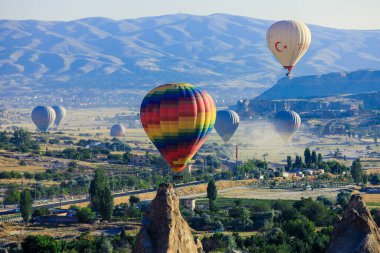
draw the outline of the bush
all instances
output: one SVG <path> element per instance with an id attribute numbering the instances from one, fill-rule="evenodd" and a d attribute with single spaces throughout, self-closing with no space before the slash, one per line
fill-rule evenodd
<path id="1" fill-rule="evenodd" d="M 18 204 L 20 201 L 20 192 L 18 190 L 17 186 L 13 185 L 9 187 L 6 192 L 5 195 L 3 202 L 5 204 Z"/>
<path id="2" fill-rule="evenodd" d="M 369 182 L 374 185 L 379 185 L 380 183 L 380 174 L 371 174 L 369 178 Z"/>
<path id="3" fill-rule="evenodd" d="M 62 252 L 63 250 L 63 243 L 57 240 L 52 237 L 44 235 L 39 235 L 35 236 L 28 236 L 22 243 L 22 248 L 24 253 L 29 253 L 44 252 L 55 253 Z"/>
<path id="4" fill-rule="evenodd" d="M 5 171 L 4 172 L 0 172 L 0 179 L 9 179 L 18 178 L 16 179 L 22 178 L 22 174 L 21 174 L 18 172 L 10 171 L 12 172 Z"/>
<path id="5" fill-rule="evenodd" d="M 375 208 L 371 210 L 371 214 L 374 220 L 380 228 L 380 208 Z"/>
<path id="6" fill-rule="evenodd" d="M 23 175 L 25 179 L 33 179 L 34 178 L 34 174 L 33 174 L 29 172 L 24 172 L 24 173 Z"/>
<path id="7" fill-rule="evenodd" d="M 72 170 L 78 167 L 78 163 L 75 161 L 70 161 L 68 164 L 68 169 Z"/>
<path id="8" fill-rule="evenodd" d="M 351 193 L 346 191 L 340 191 L 340 192 L 337 196 L 337 203 L 343 208 L 345 208 L 349 203 L 351 197 Z"/>
<path id="9" fill-rule="evenodd" d="M 290 220 L 283 223 L 282 228 L 284 232 L 290 236 L 293 236 L 306 242 L 311 242 L 315 233 L 315 225 L 311 221 L 304 217 L 301 217 L 294 220 Z"/>
<path id="10" fill-rule="evenodd" d="M 256 213 L 252 215 L 253 224 L 253 228 L 256 230 L 271 229 L 273 225 L 274 213 L 273 211 L 268 211 L 270 212 Z"/>
<path id="11" fill-rule="evenodd" d="M 230 235 L 225 235 L 221 233 L 215 233 L 210 237 L 206 237 L 202 239 L 203 250 L 204 248 L 205 252 L 208 252 L 212 251 L 223 252 L 229 250 L 230 250 L 236 247 L 236 243 L 234 237 Z"/>
<path id="12" fill-rule="evenodd" d="M 54 144 L 58 144 L 61 142 L 57 139 L 50 139 L 48 142 L 49 144 L 54 145 Z"/>
<path id="13" fill-rule="evenodd" d="M 47 208 L 37 208 L 39 209 L 35 209 L 33 212 L 32 217 L 36 217 L 48 215 L 49 213 L 49 209 Z"/>
<path id="14" fill-rule="evenodd" d="M 141 216 L 141 211 L 137 208 L 133 206 L 132 206 L 128 208 L 127 207 L 126 214 L 128 218 L 140 218 Z"/>
<path id="15" fill-rule="evenodd" d="M 140 201 L 139 197 L 134 195 L 132 195 L 131 197 L 130 195 L 129 202 L 131 206 L 134 206 L 134 204 L 138 204 Z"/>
<path id="16" fill-rule="evenodd" d="M 318 196 L 316 200 L 322 203 L 327 206 L 330 206 L 334 204 L 334 201 L 331 199 L 323 195 L 319 195 L 321 196 Z"/>
<path id="17" fill-rule="evenodd" d="M 76 215 L 79 221 L 79 222 L 83 223 L 87 223 L 92 219 L 95 217 L 95 212 L 92 211 L 91 208 L 88 207 L 78 208 Z"/>
<path id="18" fill-rule="evenodd" d="M 322 203 L 318 201 L 314 201 L 313 199 L 309 198 L 305 199 L 303 199 L 294 203 L 294 207 L 303 215 L 313 222 L 318 226 L 322 226 L 331 225 L 333 224 L 333 216 L 328 208 Z"/>

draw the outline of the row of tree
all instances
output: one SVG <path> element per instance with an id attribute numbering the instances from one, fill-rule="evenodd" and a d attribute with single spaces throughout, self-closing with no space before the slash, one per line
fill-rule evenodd
<path id="1" fill-rule="evenodd" d="M 2 148 L 8 150 L 25 152 L 38 153 L 40 149 L 38 142 L 32 139 L 32 134 L 28 131 L 26 129 L 20 128 L 14 128 L 13 133 L 5 131 L 0 131 L 0 148 Z"/>
<path id="2" fill-rule="evenodd" d="M 315 150 L 311 151 L 310 148 L 306 148 L 304 152 L 304 163 L 302 156 L 296 155 L 294 163 L 293 164 L 292 158 L 291 156 L 287 156 L 287 165 L 285 166 L 285 170 L 288 171 L 294 168 L 301 168 L 305 166 L 309 168 L 312 166 L 315 167 L 319 164 L 323 162 L 323 158 L 321 154 L 319 153 L 317 154 Z"/>

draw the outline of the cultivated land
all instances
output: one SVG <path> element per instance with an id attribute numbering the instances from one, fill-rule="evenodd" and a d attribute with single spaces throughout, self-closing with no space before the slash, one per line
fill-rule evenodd
<path id="1" fill-rule="evenodd" d="M 366 158 L 371 152 L 380 152 L 380 146 L 375 145 L 372 139 L 368 138 L 356 139 L 350 139 L 346 136 L 338 135 L 331 135 L 324 138 L 319 138 L 315 135 L 307 132 L 308 126 L 303 126 L 294 137 L 291 144 L 284 143 L 270 124 L 259 119 L 255 119 L 251 121 L 242 121 L 234 137 L 230 142 L 234 144 L 239 143 L 239 160 L 245 161 L 252 158 L 263 159 L 263 155 L 268 155 L 264 158 L 272 163 L 281 165 L 285 164 L 287 155 L 295 156 L 303 154 L 304 148 L 308 147 L 323 155 L 325 159 L 331 159 L 337 147 L 347 160 L 339 159 L 339 161 L 347 165 L 351 164 L 354 158 L 361 157 L 363 166 L 368 169 L 367 174 L 374 173 L 380 168 L 380 159 Z M 109 130 L 112 124 L 119 122 L 113 117 L 117 114 L 129 115 L 138 113 L 138 109 L 120 108 L 67 108 L 67 117 L 63 121 L 58 129 L 52 129 L 49 135 L 41 135 L 50 138 L 66 136 L 71 138 L 75 141 L 82 139 L 93 139 L 101 141 L 111 140 Z M 5 157 L 0 155 L 0 171 L 10 171 L 31 172 L 44 171 L 53 160 L 63 160 L 49 158 L 31 161 L 24 165 L 20 165 L 18 159 Z M 139 151 L 133 149 L 147 149 L 152 154 L 159 154 L 146 136 L 144 131 L 138 123 L 133 122 L 135 128 L 127 127 L 126 136 L 119 139 L 129 144 L 135 154 L 142 154 L 146 151 Z M 31 108 L 17 108 L 10 110 L 8 119 L 2 125 L 2 129 L 8 129 L 14 126 L 23 127 L 34 132 L 35 128 L 30 118 Z M 73 146 L 61 144 L 41 144 L 41 150 L 62 150 Z M 205 144 L 211 144 L 215 142 L 222 145 L 222 140 L 213 130 Z M 231 160 L 235 160 L 235 146 L 231 144 L 228 148 Z M 82 165 L 92 168 L 100 167 L 100 163 L 78 162 Z M 59 135 L 53 134 L 58 131 Z M 314 124 L 318 122 L 309 121 Z"/>
<path id="2" fill-rule="evenodd" d="M 263 154 L 268 154 L 266 159 L 275 163 L 285 163 L 286 155 L 294 155 L 303 153 L 305 145 L 325 156 L 336 151 L 337 147 L 347 158 L 347 164 L 351 163 L 351 157 L 364 157 L 370 152 L 380 152 L 380 146 L 376 146 L 371 138 L 362 138 L 362 140 L 350 139 L 346 136 L 338 135 L 330 135 L 324 138 L 319 138 L 313 134 L 307 132 L 308 126 L 303 126 L 295 135 L 291 144 L 284 143 L 268 122 L 257 119 L 250 121 L 242 121 L 238 129 L 230 143 L 233 144 L 239 143 L 239 159 L 244 161 L 253 158 L 262 159 Z M 117 114 L 124 113 L 128 115 L 132 113 L 138 113 L 137 109 L 132 110 L 127 108 L 98 108 L 88 109 L 68 108 L 67 118 L 62 122 L 60 127 L 55 131 L 62 131 L 66 135 L 78 140 L 91 138 L 101 140 L 110 140 L 109 130 L 113 123 L 118 123 L 113 117 Z M 36 130 L 30 118 L 31 109 L 27 108 L 11 110 L 8 122 L 2 125 L 3 129 L 14 126 L 24 127 L 31 131 Z M 137 146 L 149 148 L 153 148 L 143 129 L 139 128 L 127 128 L 126 135 L 122 140 L 127 142 L 132 148 Z M 380 159 L 363 159 L 364 166 L 373 167 L 380 166 Z M 223 143 L 214 130 L 210 135 L 206 143 Z M 42 145 L 41 149 L 57 150 L 61 150 L 68 146 L 60 145 Z M 235 147 L 230 146 L 231 159 L 235 157 Z M 370 151 L 366 148 L 370 145 Z M 50 133 L 54 133 L 54 128 Z"/>
<path id="3" fill-rule="evenodd" d="M 301 155 L 306 147 L 321 153 L 325 159 L 331 159 L 337 148 L 346 156 L 346 160 L 341 158 L 337 160 L 347 165 L 351 165 L 353 158 L 360 157 L 367 174 L 380 172 L 380 159 L 372 158 L 367 158 L 371 152 L 380 152 L 380 148 L 369 138 L 353 139 L 340 135 L 332 135 L 325 138 L 319 138 L 308 132 L 305 126 L 297 133 L 292 144 L 285 144 L 278 135 L 268 123 L 257 120 L 243 121 L 230 144 L 239 143 L 239 160 L 245 161 L 252 158 L 263 159 L 263 155 L 268 155 L 264 158 L 274 166 L 283 166 L 286 161 L 286 156 L 290 154 L 293 158 L 296 154 Z M 125 123 L 129 124 L 132 122 L 119 122 L 114 118 L 115 114 L 125 113 L 127 115 L 135 114 L 139 111 L 126 108 L 110 108 L 78 109 L 68 108 L 67 117 L 58 129 L 52 129 L 49 134 L 33 134 L 37 136 L 43 136 L 49 139 L 60 137 L 69 137 L 75 142 L 90 139 L 102 141 L 110 141 L 109 130 L 113 123 Z M 320 194 L 334 199 L 342 188 L 320 188 L 311 190 L 299 189 L 283 189 L 257 188 L 252 185 L 258 181 L 254 179 L 233 181 L 227 180 L 217 181 L 218 196 L 232 201 L 237 198 L 255 201 L 260 200 L 297 200 L 310 197 L 316 199 Z M 87 230 L 94 234 L 120 232 L 111 229 L 120 227 L 121 223 L 113 222 L 108 224 L 88 225 L 50 226 L 31 226 L 26 228 L 18 223 L 11 223 L 3 224 L 4 228 L 0 233 L 0 237 L 13 241 L 18 241 L 30 234 L 45 234 L 52 235 L 62 238 L 72 238 Z M 21 153 L 0 150 L 0 171 L 33 172 L 31 173 L 42 172 L 51 167 L 54 162 L 67 163 L 71 160 L 43 156 L 38 159 L 31 157 L 22 158 L 18 157 Z M 126 131 L 126 136 L 120 139 L 132 148 L 132 153 L 142 155 L 148 150 L 150 154 L 159 154 L 146 136 L 144 131 L 138 123 L 132 121 L 134 128 L 128 127 Z M 144 171 L 149 173 L 149 168 L 120 165 L 97 162 L 78 161 L 81 170 L 74 173 L 91 175 L 94 169 L 101 167 L 111 171 L 122 171 L 134 175 Z M 35 128 L 30 119 L 30 108 L 10 110 L 10 117 L 1 127 L 8 130 L 15 126 L 26 128 L 34 133 Z M 182 198 L 186 197 L 205 198 L 207 184 L 200 184 L 176 189 L 177 194 Z M 364 198 L 370 208 L 380 208 L 380 194 L 364 194 Z M 22 184 L 32 186 L 37 182 L 33 179 L 29 180 L 15 179 L 0 179 L 0 185 L 6 185 L 12 183 Z M 41 144 L 41 152 L 46 150 L 53 151 L 73 147 L 71 144 Z M 126 222 L 128 233 L 135 234 L 139 230 L 140 222 L 136 220 Z M 223 145 L 222 140 L 213 130 L 205 144 L 217 143 Z M 154 198 L 156 192 L 150 192 L 137 195 L 142 200 L 150 200 Z M 235 160 L 235 145 L 226 146 L 231 160 Z M 129 196 L 114 198 L 115 205 L 128 202 Z M 60 182 L 48 180 L 38 182 L 46 186 L 59 185 Z M 212 235 L 209 231 L 196 234 L 201 236 Z M 245 232 L 241 236 L 249 236 L 257 232 Z M 26 165 L 20 165 L 21 160 L 26 161 Z M 89 203 L 82 203 L 78 206 L 87 206 Z M 115 154 L 121 154 L 124 152 L 111 152 Z M 199 203 L 207 202 L 201 199 Z M 64 204 L 63 208 L 70 207 Z"/>
<path id="4" fill-rule="evenodd" d="M 260 188 L 260 189 L 252 187 L 241 187 L 239 188 L 228 189 L 221 192 L 219 196 L 226 198 L 235 198 L 237 195 L 239 198 L 256 199 L 263 199 L 274 200 L 278 199 L 283 200 L 298 200 L 302 198 L 307 198 L 312 197 L 310 198 L 316 199 L 318 196 L 323 195 L 330 198 L 335 199 L 340 190 L 345 188 L 324 188 L 312 190 L 294 190 L 272 189 L 264 189 Z"/>

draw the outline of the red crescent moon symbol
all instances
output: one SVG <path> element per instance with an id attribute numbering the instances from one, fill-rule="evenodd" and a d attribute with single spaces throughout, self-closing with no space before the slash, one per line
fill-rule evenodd
<path id="1" fill-rule="evenodd" d="M 276 41 L 275 46 L 276 51 L 281 52 L 284 50 L 280 50 L 278 47 L 279 44 L 283 44 L 281 42 L 277 42 Z"/>

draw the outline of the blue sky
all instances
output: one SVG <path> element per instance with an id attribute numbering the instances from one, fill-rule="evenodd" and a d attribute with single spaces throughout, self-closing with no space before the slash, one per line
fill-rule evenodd
<path id="1" fill-rule="evenodd" d="M 70 20 L 88 17 L 100 16 L 116 19 L 124 19 L 140 17 L 163 15 L 177 13 L 186 13 L 200 15 L 207 15 L 215 13 L 225 13 L 258 18 L 275 20 L 286 19 L 296 19 L 308 23 L 331 27 L 353 29 L 380 29 L 380 0 L 0 0 L 0 19 L 28 19 L 51 20 Z"/>

